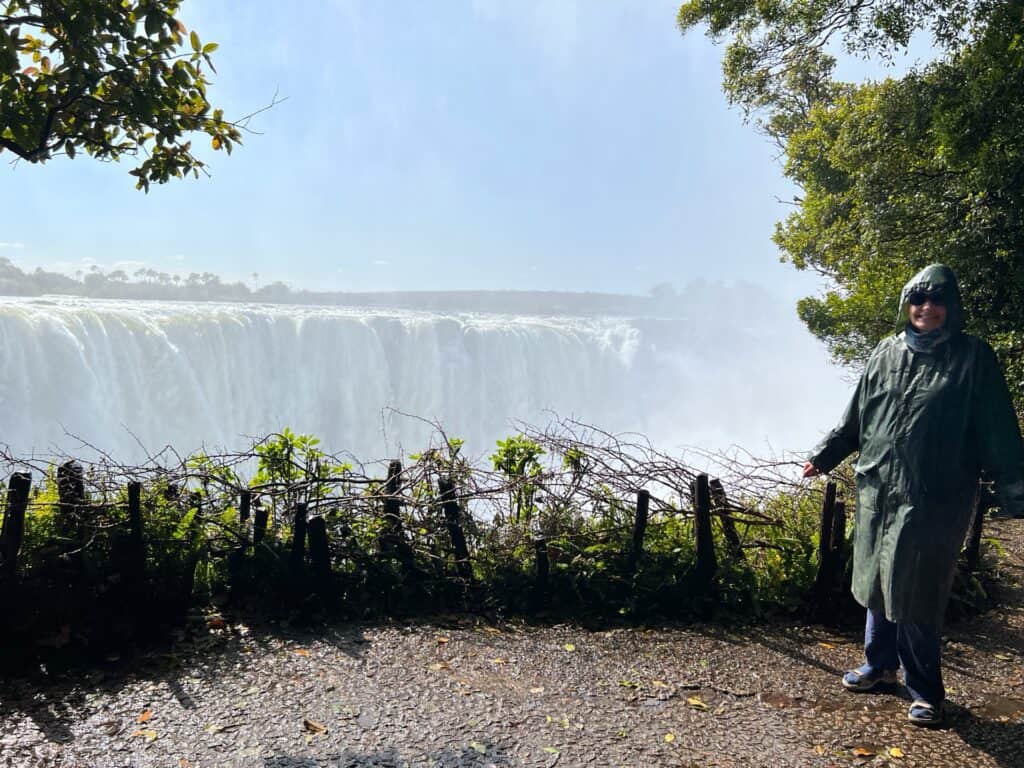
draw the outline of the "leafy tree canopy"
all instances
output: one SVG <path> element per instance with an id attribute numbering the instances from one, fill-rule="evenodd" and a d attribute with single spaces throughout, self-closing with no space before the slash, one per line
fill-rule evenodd
<path id="1" fill-rule="evenodd" d="M 62 152 L 73 159 L 79 150 L 101 160 L 118 161 L 123 155 L 142 159 L 130 173 L 137 177 L 137 187 L 147 191 L 151 182 L 162 183 L 189 173 L 197 176 L 205 164 L 192 153 L 191 133 L 207 133 L 213 149 L 229 152 L 240 139 L 240 123 L 225 122 L 222 110 L 213 108 L 207 98 L 206 68 L 214 71 L 210 56 L 217 48 L 217 43 L 203 43 L 194 29 L 190 33 L 176 17 L 179 0 L 0 0 L 0 148 L 30 162 L 43 162 Z"/>
<path id="2" fill-rule="evenodd" d="M 879 339 L 896 329 L 899 292 L 906 279 L 921 267 L 940 260 L 954 268 L 962 284 L 970 330 L 991 341 L 1004 363 L 1019 415 L 1024 411 L 1024 142 L 1024 2 L 893 1 L 840 2 L 691 0 L 679 10 L 679 25 L 684 31 L 704 23 L 713 39 L 731 35 L 723 64 L 725 92 L 785 151 L 785 174 L 801 188 L 792 213 L 776 226 L 775 239 L 784 260 L 826 276 L 832 287 L 822 295 L 800 300 L 798 315 L 842 363 L 861 363 Z M 914 31 L 929 28 L 941 56 L 901 78 L 855 84 L 839 82 L 831 77 L 835 61 L 824 48 L 837 39 L 852 53 L 887 56 L 906 45 Z"/>

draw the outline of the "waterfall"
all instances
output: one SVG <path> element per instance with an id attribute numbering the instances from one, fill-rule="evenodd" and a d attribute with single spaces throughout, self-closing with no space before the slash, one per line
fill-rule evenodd
<path id="1" fill-rule="evenodd" d="M 320 436 L 324 449 L 370 460 L 421 450 L 433 428 L 420 419 L 441 423 L 448 435 L 464 438 L 470 456 L 487 455 L 496 440 L 514 432 L 514 419 L 544 424 L 554 415 L 574 417 L 612 431 L 637 430 L 667 444 L 708 442 L 713 447 L 774 436 L 780 441 L 809 441 L 837 415 L 845 387 L 830 402 L 831 411 L 803 413 L 808 404 L 793 389 L 836 381 L 807 338 L 794 346 L 792 338 L 752 329 L 728 339 L 701 337 L 708 325 L 639 318 L 521 316 L 276 305 L 109 301 L 49 297 L 44 299 L 0 298 L 0 442 L 19 455 L 83 451 L 80 439 L 124 462 L 136 462 L 168 445 L 183 455 L 198 449 L 244 449 L 250 438 L 287 428 Z M 769 375 L 763 369 L 777 352 L 788 364 Z"/>

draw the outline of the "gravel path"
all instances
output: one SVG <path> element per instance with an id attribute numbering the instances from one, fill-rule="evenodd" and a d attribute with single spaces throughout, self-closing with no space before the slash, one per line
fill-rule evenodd
<path id="1" fill-rule="evenodd" d="M 945 652 L 949 726 L 932 732 L 906 724 L 907 701 L 900 692 L 849 694 L 837 684 L 842 671 L 861 662 L 858 634 L 778 622 L 739 630 L 716 627 L 590 631 L 576 627 L 489 626 L 472 618 L 413 625 L 346 625 L 318 633 L 199 623 L 170 649 L 66 675 L 43 675 L 0 681 L 0 766 L 118 768 L 386 766 L 844 766 L 858 765 L 1024 767 L 1024 525 L 1010 520 L 990 528 L 1005 546 L 1012 589 L 997 612 L 947 627 Z"/>

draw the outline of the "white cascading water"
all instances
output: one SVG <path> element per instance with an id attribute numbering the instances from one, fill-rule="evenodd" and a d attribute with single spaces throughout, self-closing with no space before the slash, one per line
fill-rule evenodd
<path id="1" fill-rule="evenodd" d="M 560 318 L 275 305 L 105 301 L 50 296 L 44 299 L 0 298 L 0 441 L 16 454 L 84 453 L 79 438 L 125 462 L 136 462 L 168 445 L 183 455 L 198 449 L 245 449 L 249 438 L 287 428 L 320 436 L 324 449 L 371 460 L 422 450 L 432 429 L 421 421 L 392 413 L 389 408 L 441 423 L 449 435 L 465 438 L 470 456 L 489 453 L 497 439 L 514 432 L 514 419 L 545 425 L 554 415 L 577 418 L 611 431 L 640 431 L 668 450 L 683 444 L 715 448 L 741 443 L 757 453 L 769 440 L 775 448 L 805 448 L 837 415 L 846 391 L 805 333 L 789 333 L 724 325 L 713 319 L 687 324 L 680 319 Z M 823 399 L 830 410 L 810 405 Z"/>

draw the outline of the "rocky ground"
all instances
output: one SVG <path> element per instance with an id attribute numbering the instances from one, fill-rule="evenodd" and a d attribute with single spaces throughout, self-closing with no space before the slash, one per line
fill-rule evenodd
<path id="1" fill-rule="evenodd" d="M 901 690 L 864 694 L 845 693 L 838 684 L 842 671 L 860 663 L 859 633 L 788 623 L 729 628 L 710 626 L 590 631 L 570 626 L 492 625 L 471 617 L 405 625 L 345 625 L 318 632 L 250 627 L 213 617 L 183 633 L 172 647 L 63 674 L 27 671 L 25 677 L 0 681 L 0 766 L 123 768 L 382 766 L 849 766 L 1024 766 L 1024 524 L 1010 520 L 990 528 L 1004 549 L 1009 589 L 997 611 L 947 627 L 944 651 L 949 702 L 947 727 L 924 730 L 906 723 L 907 700 Z"/>

